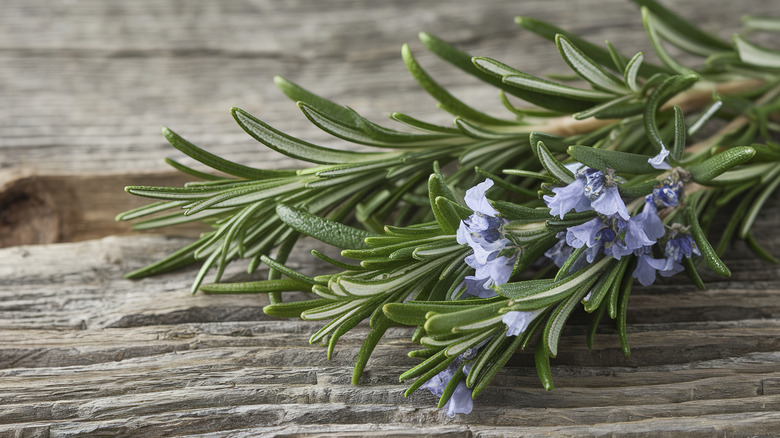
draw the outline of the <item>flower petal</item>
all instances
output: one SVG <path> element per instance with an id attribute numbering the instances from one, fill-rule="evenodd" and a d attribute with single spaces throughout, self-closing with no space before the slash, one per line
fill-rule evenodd
<path id="1" fill-rule="evenodd" d="M 539 310 L 523 311 L 511 311 L 504 314 L 502 321 L 507 325 L 508 329 L 506 336 L 517 336 L 524 332 L 535 318 L 541 314 L 546 309 L 537 309 Z"/>
<path id="2" fill-rule="evenodd" d="M 490 278 L 479 278 L 475 276 L 465 276 L 464 281 L 466 286 L 466 290 L 461 297 L 462 298 L 469 296 L 473 296 L 481 298 L 489 298 L 497 295 L 493 289 L 485 286 L 492 281 Z"/>
<path id="3" fill-rule="evenodd" d="M 451 418 L 459 413 L 463 414 L 467 414 L 471 413 L 473 406 L 472 390 L 467 387 L 465 382 L 461 381 L 454 391 L 451 397 L 445 406 L 447 416 Z"/>
<path id="4" fill-rule="evenodd" d="M 621 197 L 616 186 L 609 187 L 605 187 L 602 192 L 598 197 L 591 201 L 591 207 L 597 212 L 607 216 L 617 215 L 626 221 L 630 218 L 624 202 Z"/>
<path id="5" fill-rule="evenodd" d="M 485 195 L 486 191 L 494 185 L 493 181 L 487 178 L 485 181 L 467 190 L 464 199 L 468 207 L 477 212 L 490 216 L 497 216 L 498 212 L 489 203 Z"/>
<path id="6" fill-rule="evenodd" d="M 582 224 L 568 228 L 566 235 L 566 243 L 573 248 L 579 248 L 589 243 L 591 239 L 591 237 L 597 229 L 602 227 L 603 225 L 602 221 L 598 218 L 594 218 Z"/>
<path id="7" fill-rule="evenodd" d="M 638 258 L 637 264 L 632 275 L 635 278 L 644 286 L 648 286 L 654 283 L 656 276 L 656 269 L 653 265 L 652 260 L 657 260 L 646 254 L 641 254 Z"/>
<path id="8" fill-rule="evenodd" d="M 647 160 L 650 165 L 656 169 L 663 170 L 671 169 L 671 165 L 668 163 L 667 158 L 670 152 L 662 145 L 661 151 L 654 157 Z"/>
<path id="9" fill-rule="evenodd" d="M 569 257 L 572 252 L 572 247 L 568 246 L 564 234 L 562 239 L 557 242 L 554 246 L 544 253 L 544 255 L 552 260 L 556 266 L 561 267 Z"/>
<path id="10" fill-rule="evenodd" d="M 585 180 L 582 178 L 577 178 L 571 183 L 563 187 L 556 187 L 551 190 L 556 194 L 553 196 L 546 195 L 542 198 L 550 209 L 551 216 L 559 216 L 560 218 L 580 204 L 584 198 L 587 203 L 588 199 L 584 195 Z"/>

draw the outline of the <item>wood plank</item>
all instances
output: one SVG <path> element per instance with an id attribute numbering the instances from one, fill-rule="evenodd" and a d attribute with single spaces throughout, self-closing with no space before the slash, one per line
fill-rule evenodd
<path id="1" fill-rule="evenodd" d="M 7 0 L 0 11 L 0 232 L 0 274 L 0 436 L 394 436 L 479 437 L 508 436 L 772 436 L 780 425 L 780 349 L 780 268 L 757 260 L 743 244 L 731 247 L 723 258 L 735 273 L 729 280 L 705 273 L 707 292 L 667 281 L 632 291 L 628 330 L 633 356 L 624 358 L 614 327 L 606 323 L 598 332 L 593 352 L 583 346 L 584 315 L 576 315 L 562 337 L 560 357 L 553 361 L 554 392 L 541 389 L 529 352 L 519 353 L 479 398 L 471 415 L 448 419 L 425 389 L 403 398 L 406 387 L 396 376 L 418 362 L 408 357 L 410 329 L 392 328 L 371 359 L 359 386 L 350 385 L 351 367 L 367 329 L 363 324 L 340 340 L 332 361 L 327 361 L 324 348 L 307 342 L 320 323 L 273 319 L 261 313 L 267 297 L 189 295 L 192 269 L 138 281 L 121 279 L 122 274 L 158 259 L 189 241 L 196 228 L 175 229 L 167 236 L 132 234 L 111 219 L 120 211 L 143 202 L 121 192 L 126 184 L 182 184 L 161 159 L 177 155 L 158 133 L 162 123 L 212 151 L 245 163 L 276 169 L 298 164 L 261 148 L 235 125 L 226 109 L 239 105 L 280 128 L 317 143 L 344 146 L 313 127 L 271 82 L 278 73 L 381 122 L 389 110 L 404 111 L 434 122 L 451 123 L 408 75 L 398 54 L 401 43 L 410 42 L 420 62 L 461 98 L 482 109 L 496 111 L 496 93 L 426 53 L 416 39 L 418 30 L 427 30 L 471 52 L 500 59 L 535 74 L 565 69 L 549 44 L 516 27 L 510 17 L 521 14 L 552 21 L 598 42 L 608 38 L 627 54 L 647 47 L 636 8 L 624 0 L 563 0 L 418 2 L 229 0 L 211 3 L 145 0 L 135 2 Z M 740 14 L 773 15 L 777 6 L 760 0 L 736 2 L 694 0 L 674 6 L 681 14 L 725 38 L 738 27 Z M 756 223 L 765 246 L 773 254 L 780 253 L 777 230 L 780 202 L 774 199 Z M 302 251 L 293 255 L 289 265 L 308 274 L 319 273 L 325 266 Z M 227 277 L 245 280 L 244 264 L 231 265 Z M 308 239 L 302 246 L 333 254 L 333 249 Z M 25 246 L 19 244 L 82 241 L 77 243 Z"/>
<path id="2" fill-rule="evenodd" d="M 405 385 L 397 383 L 397 376 L 416 362 L 403 356 L 410 347 L 408 329 L 393 329 L 370 362 L 361 386 L 351 387 L 349 375 L 366 327 L 344 336 L 330 363 L 321 347 L 308 345 L 307 338 L 319 323 L 270 319 L 258 312 L 262 297 L 189 295 L 187 289 L 192 272 L 180 272 L 138 282 L 118 279 L 120 272 L 151 260 L 181 243 L 182 239 L 151 237 L 115 237 L 81 243 L 1 249 L 4 308 L 0 340 L 0 404 L 4 405 L 0 431 L 35 434 L 36 430 L 66 436 L 100 433 L 130 433 L 144 436 L 242 429 L 248 434 L 295 433 L 355 433 L 429 422 L 451 424 L 424 390 L 404 399 Z M 501 427 L 523 427 L 524 433 L 581 434 L 583 425 L 596 428 L 641 422 L 648 430 L 706 432 L 727 426 L 743 434 L 774 425 L 772 417 L 762 420 L 761 411 L 778 409 L 777 343 L 780 327 L 777 319 L 747 319 L 722 312 L 706 321 L 683 309 L 737 301 L 744 309 L 772 308 L 780 282 L 773 268 L 759 276 L 767 291 L 736 287 L 730 282 L 714 283 L 709 291 L 651 288 L 636 290 L 631 315 L 659 307 L 656 298 L 663 297 L 669 312 L 666 319 L 629 325 L 633 356 L 624 360 L 613 329 L 603 329 L 592 352 L 582 346 L 581 327 L 572 327 L 562 339 L 561 355 L 552 368 L 558 389 L 548 393 L 540 388 L 528 353 L 519 354 L 478 401 L 473 414 L 453 420 L 486 437 L 509 431 Z M 722 419 L 725 414 L 738 414 L 762 421 L 732 424 Z M 466 429 L 428 428 L 420 432 L 435 434 L 461 433 Z M 53 272 L 51 261 L 69 256 L 70 263 L 58 262 L 59 272 Z M 299 257 L 292 262 L 300 268 L 316 270 Z M 6 318 L 25 315 L 21 322 Z M 672 415 L 675 422 L 662 421 Z"/>

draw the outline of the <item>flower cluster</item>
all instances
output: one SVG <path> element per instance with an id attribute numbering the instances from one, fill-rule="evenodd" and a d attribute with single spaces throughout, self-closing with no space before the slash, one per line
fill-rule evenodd
<path id="1" fill-rule="evenodd" d="M 574 249 L 585 248 L 584 255 L 586 263 L 592 263 L 597 257 L 604 255 L 618 259 L 633 254 L 638 260 L 633 275 L 641 284 L 646 286 L 654 283 L 657 273 L 663 276 L 670 276 L 682 271 L 682 257 L 688 257 L 699 252 L 687 229 L 678 224 L 672 225 L 668 233 L 659 215 L 658 208 L 677 207 L 683 195 L 683 183 L 676 172 L 645 198 L 641 212 L 633 216 L 629 216 L 628 209 L 617 188 L 617 179 L 610 170 L 604 172 L 578 165 L 575 180 L 566 186 L 553 188 L 554 195 L 543 197 L 552 215 L 562 218 L 570 211 L 594 211 L 599 215 L 592 219 L 558 234 L 559 242 L 544 254 L 560 267 L 568 259 Z M 668 239 L 665 247 L 665 258 L 657 259 L 652 256 L 652 247 L 667 235 Z"/>
<path id="2" fill-rule="evenodd" d="M 484 298 L 496 296 L 493 285 L 506 283 L 509 279 L 516 257 L 515 255 L 508 256 L 503 254 L 510 246 L 511 242 L 504 235 L 502 229 L 507 220 L 499 217 L 498 212 L 490 204 L 485 195 L 486 191 L 493 185 L 493 181 L 489 179 L 466 191 L 465 200 L 467 206 L 473 210 L 473 214 L 467 219 L 462 221 L 457 231 L 457 243 L 468 245 L 474 253 L 466 257 L 465 262 L 471 267 L 475 269 L 475 275 L 465 277 L 466 290 L 463 295 Z"/>
<path id="3" fill-rule="evenodd" d="M 551 215 L 558 216 L 562 219 L 564 215 L 573 209 L 577 212 L 593 210 L 602 215 L 611 217 L 616 215 L 625 220 L 629 220 L 629 214 L 617 188 L 618 181 L 611 171 L 606 173 L 575 163 L 579 169 L 575 171 L 575 180 L 566 186 L 553 188 L 554 196 L 545 195 L 543 198 L 550 210 Z"/>
<path id="4" fill-rule="evenodd" d="M 472 296 L 483 298 L 497 296 L 493 286 L 503 284 L 509 280 L 517 255 L 512 252 L 511 241 L 504 236 L 503 227 L 507 221 L 499 216 L 499 212 L 489 203 L 485 194 L 493 185 L 493 181 L 489 179 L 466 191 L 465 204 L 474 211 L 471 216 L 461 222 L 457 232 L 457 243 L 469 246 L 474 252 L 464 259 L 468 265 L 475 269 L 475 274 L 464 278 L 466 289 L 462 297 Z M 458 356 L 447 368 L 437 374 L 421 387 L 429 389 L 436 397 L 441 397 L 446 387 L 460 370 L 467 376 L 471 368 L 469 360 L 476 356 L 479 347 L 475 347 Z M 466 386 L 465 380 L 461 379 L 444 408 L 449 418 L 458 413 L 469 414 L 473 407 L 472 390 Z M 507 326 L 507 336 L 517 336 L 524 332 L 530 324 L 543 310 L 524 312 L 514 311 L 506 313 L 502 320 Z"/>

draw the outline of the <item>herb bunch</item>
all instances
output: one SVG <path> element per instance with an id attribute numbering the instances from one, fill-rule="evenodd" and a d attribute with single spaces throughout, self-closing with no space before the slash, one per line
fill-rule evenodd
<path id="1" fill-rule="evenodd" d="M 751 231 L 758 213 L 780 184 L 780 146 L 774 141 L 780 128 L 780 52 L 758 46 L 739 33 L 728 42 L 706 33 L 653 0 L 632 0 L 639 5 L 649 41 L 661 64 L 646 63 L 642 53 L 624 57 L 614 45 L 597 46 L 547 23 L 525 17 L 515 19 L 519 25 L 551 41 L 579 81 L 571 84 L 534 76 L 495 60 L 468 54 L 431 35 L 419 34 L 423 45 L 449 63 L 497 88 L 508 116 L 501 118 L 482 113 L 453 96 L 419 65 L 406 44 L 401 55 L 414 79 L 454 117 L 454 126 L 440 126 L 395 112 L 390 117 L 406 128 L 387 128 L 280 77 L 275 81 L 312 123 L 335 137 L 382 151 L 350 152 L 315 145 L 280 132 L 239 108 L 232 109 L 233 118 L 250 136 L 279 153 L 310 163 L 308 167 L 286 170 L 253 168 L 225 160 L 192 144 L 167 128 L 163 133 L 175 148 L 220 173 L 205 173 L 168 159 L 170 165 L 200 180 L 179 187 L 131 186 L 126 191 L 160 201 L 119 215 L 120 220 L 144 219 L 134 224 L 139 230 L 201 220 L 212 228 L 193 243 L 157 263 L 128 274 L 132 278 L 161 273 L 193 263 L 202 263 L 191 290 L 209 293 L 268 293 L 271 304 L 263 308 L 268 315 L 325 321 L 310 342 L 327 344 L 329 358 L 340 336 L 367 319 L 370 326 L 356 362 L 352 382 L 357 384 L 369 357 L 389 327 L 402 324 L 417 327 L 411 339 L 422 347 L 408 354 L 423 361 L 399 377 L 412 382 L 407 394 L 423 386 L 435 394 L 449 415 L 471 412 L 472 402 L 518 349 L 534 348 L 537 371 L 544 388 L 553 389 L 549 360 L 557 355 L 559 337 L 571 313 L 580 308 L 591 315 L 588 347 L 605 315 L 616 322 L 624 353 L 629 355 L 625 318 L 634 281 L 645 286 L 683 272 L 696 287 L 705 288 L 697 270 L 705 267 L 725 277 L 732 275 L 720 258 L 732 238 L 744 239 L 760 257 L 776 263 L 777 259 L 759 246 Z M 335 266 L 336 273 L 310 277 L 284 265 L 301 235 L 308 235 L 340 249 L 342 258 L 312 250 L 313 255 Z M 250 274 L 262 263 L 269 267 L 268 279 L 239 283 L 218 283 L 228 263 L 246 257 Z M 780 20 L 746 17 L 747 29 L 779 31 Z M 711 224 L 726 205 L 726 226 L 712 242 Z M 304 301 L 283 301 L 285 291 L 311 291 L 315 297 Z M 669 45 L 685 53 L 684 62 L 670 53 Z M 210 270 L 216 270 L 214 283 L 202 284 Z"/>

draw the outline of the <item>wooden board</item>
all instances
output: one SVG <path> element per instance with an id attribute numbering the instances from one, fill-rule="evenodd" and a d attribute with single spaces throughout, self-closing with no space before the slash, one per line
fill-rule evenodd
<path id="1" fill-rule="evenodd" d="M 351 366 L 367 328 L 343 336 L 330 363 L 323 348 L 307 342 L 319 323 L 271 319 L 260 311 L 266 297 L 189 295 L 192 269 L 134 282 L 121 276 L 187 243 L 192 228 L 171 231 L 169 236 L 132 234 L 112 222 L 113 215 L 140 202 L 120 191 L 125 184 L 178 184 L 183 180 L 164 168 L 163 156 L 178 156 L 158 132 L 163 123 L 202 146 L 236 160 L 266 167 L 287 167 L 296 163 L 262 149 L 237 127 L 226 110 L 238 105 L 280 128 L 320 144 L 341 145 L 313 128 L 272 83 L 273 74 L 280 74 L 379 121 L 390 111 L 403 111 L 432 121 L 446 121 L 406 72 L 398 52 L 401 44 L 409 41 L 418 59 L 458 96 L 483 109 L 497 108 L 495 92 L 428 55 L 416 40 L 418 30 L 427 30 L 473 53 L 498 58 L 533 73 L 565 70 L 549 44 L 515 27 L 511 17 L 523 14 L 563 24 L 596 42 L 608 39 L 628 53 L 647 48 L 635 5 L 620 0 L 598 1 L 373 2 L 369 1 L 286 2 L 254 1 L 192 2 L 160 1 L 110 2 L 87 0 L 60 3 L 8 0 L 0 6 L 0 244 L 0 306 L 0 436 L 438 436 L 772 436 L 780 425 L 780 268 L 756 259 L 743 245 L 732 247 L 725 260 L 735 274 L 729 281 L 707 275 L 708 291 L 666 283 L 650 288 L 634 288 L 628 317 L 632 357 L 624 359 L 614 328 L 605 323 L 591 352 L 584 347 L 582 319 L 575 319 L 564 334 L 559 358 L 552 363 L 556 389 L 549 393 L 540 388 L 530 354 L 520 352 L 476 402 L 473 414 L 448 419 L 425 390 L 406 398 L 396 376 L 417 362 L 404 356 L 411 347 L 409 330 L 395 327 L 377 349 L 359 386 L 350 385 Z M 756 0 L 737 2 L 695 0 L 679 5 L 680 12 L 724 37 L 737 28 L 740 13 L 776 14 L 774 5 Z M 780 203 L 775 199 L 757 221 L 764 246 L 780 255 Z M 323 267 L 302 251 L 290 261 L 293 267 L 312 274 Z M 229 278 L 246 278 L 239 263 L 230 268 Z M 304 245 L 332 251 L 308 240 Z"/>

